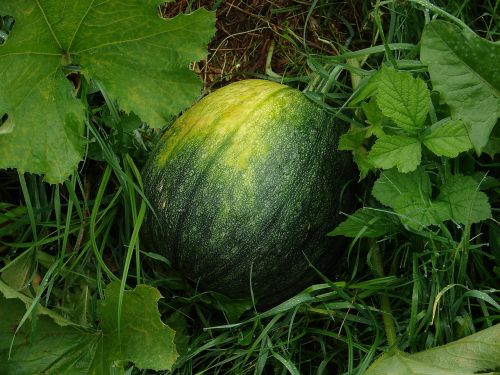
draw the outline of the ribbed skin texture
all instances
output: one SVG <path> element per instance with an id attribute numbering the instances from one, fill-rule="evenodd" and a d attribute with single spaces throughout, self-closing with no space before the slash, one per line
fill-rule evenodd
<path id="1" fill-rule="evenodd" d="M 150 250 L 164 254 L 174 266 L 208 290 L 214 290 L 233 297 L 249 297 L 251 286 L 256 297 L 267 303 L 275 303 L 305 287 L 316 275 L 309 262 L 324 271 L 334 267 L 333 261 L 341 251 L 332 239 L 325 236 L 336 224 L 340 207 L 348 211 L 350 204 L 347 193 L 341 203 L 341 191 L 355 171 L 347 154 L 336 150 L 339 136 L 343 132 L 324 111 L 298 91 L 283 85 L 261 80 L 247 80 L 231 84 L 207 96 L 182 115 L 166 132 L 151 155 L 143 173 L 145 193 L 156 213 L 156 217 L 150 213 L 145 228 Z"/>

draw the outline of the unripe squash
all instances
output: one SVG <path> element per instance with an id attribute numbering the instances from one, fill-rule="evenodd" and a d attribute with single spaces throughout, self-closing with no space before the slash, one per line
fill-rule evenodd
<path id="1" fill-rule="evenodd" d="M 264 80 L 244 80 L 224 87 L 208 95 L 183 114 L 164 134 L 149 159 L 143 172 L 145 194 L 155 212 L 148 215 L 144 233 L 150 249 L 166 256 L 176 268 L 207 290 L 212 290 L 234 297 L 249 297 L 251 288 L 258 299 L 267 303 L 275 303 L 307 286 L 317 274 L 311 264 L 324 271 L 332 268 L 341 251 L 336 239 L 325 236 L 339 222 L 339 209 L 350 210 L 349 192 L 341 193 L 355 171 L 348 153 L 337 151 L 339 137 L 345 129 L 337 124 L 331 116 L 299 91 L 284 85 Z"/>

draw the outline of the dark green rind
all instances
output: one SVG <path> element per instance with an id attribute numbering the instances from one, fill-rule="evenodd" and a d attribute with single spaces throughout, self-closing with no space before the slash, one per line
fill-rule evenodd
<path id="1" fill-rule="evenodd" d="M 188 111 L 168 130 L 152 154 L 143 174 L 146 195 L 155 209 L 158 221 L 149 215 L 146 231 L 154 250 L 166 255 L 176 267 L 207 289 L 217 291 L 233 297 L 249 297 L 251 271 L 253 293 L 262 300 L 272 303 L 296 292 L 310 283 L 315 275 L 308 261 L 324 271 L 334 267 L 333 261 L 340 254 L 334 239 L 325 236 L 337 224 L 340 207 L 340 193 L 354 172 L 348 153 L 337 151 L 338 139 L 342 131 L 325 112 L 296 90 L 269 82 L 251 80 L 230 85 L 205 98 Z M 223 98 L 223 91 L 238 92 L 238 88 L 247 90 L 245 98 L 252 97 L 251 90 L 258 90 L 261 96 L 254 102 L 221 104 L 216 95 Z M 200 121 L 193 127 L 194 118 L 202 118 L 205 112 L 217 113 L 207 122 Z M 241 111 L 241 104 L 250 112 L 241 116 L 231 114 Z M 231 126 L 223 126 L 232 119 L 237 123 Z M 180 127 L 193 126 L 189 132 Z M 351 203 L 346 201 L 342 206 L 348 208 Z M 269 93 L 261 94 L 269 87 Z"/>

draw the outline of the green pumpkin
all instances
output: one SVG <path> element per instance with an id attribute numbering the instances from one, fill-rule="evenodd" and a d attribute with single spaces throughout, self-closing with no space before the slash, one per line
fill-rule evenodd
<path id="1" fill-rule="evenodd" d="M 307 286 L 317 274 L 311 264 L 324 271 L 334 268 L 343 246 L 338 241 L 325 235 L 339 222 L 339 209 L 349 210 L 352 205 L 349 193 L 341 193 L 355 171 L 348 153 L 337 151 L 338 141 L 345 128 L 336 124 L 333 118 L 299 91 L 284 85 L 264 80 L 246 80 L 231 84 L 208 95 L 183 114 L 165 133 L 151 155 L 143 172 L 145 194 L 155 212 L 149 215 L 144 229 L 149 249 L 165 255 L 175 267 L 206 290 L 213 290 L 232 297 L 249 297 L 251 287 L 258 300 L 275 303 Z"/>

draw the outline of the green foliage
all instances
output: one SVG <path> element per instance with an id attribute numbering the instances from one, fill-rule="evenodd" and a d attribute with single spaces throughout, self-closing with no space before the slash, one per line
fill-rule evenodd
<path id="1" fill-rule="evenodd" d="M 78 97 L 81 81 L 93 81 L 127 113 L 133 112 L 152 127 L 162 127 L 168 118 L 188 106 L 200 93 L 201 83 L 197 76 L 188 68 L 188 64 L 206 56 L 206 45 L 214 32 L 214 14 L 202 9 L 188 15 L 181 15 L 169 20 L 159 19 L 157 12 L 158 1 L 129 0 L 125 2 L 116 0 L 98 3 L 89 0 L 64 2 L 54 0 L 42 2 L 7 0 L 0 5 L 0 15 L 9 15 L 15 19 L 15 25 L 7 40 L 0 48 L 0 69 L 2 76 L 0 83 L 0 115 L 7 114 L 8 118 L 0 129 L 0 168 L 16 168 L 20 171 L 44 174 L 47 182 L 60 183 L 73 173 L 84 152 L 84 124 L 86 120 L 85 105 Z M 67 78 L 71 74 L 77 88 Z"/>
<path id="2" fill-rule="evenodd" d="M 396 342 L 396 328 L 391 320 L 384 322 L 390 349 L 365 374 L 471 374 L 479 371 L 497 374 L 499 368 L 497 339 L 499 326 L 488 323 L 484 331 L 443 346 L 413 354 L 404 353 L 399 349 L 407 347 L 414 351 L 416 342 L 424 343 L 416 334 L 424 329 L 423 319 L 436 326 L 435 334 L 448 338 L 438 341 L 428 335 L 424 346 L 418 346 L 419 350 L 452 341 L 474 332 L 472 319 L 479 319 L 488 303 L 498 313 L 498 300 L 486 291 L 488 285 L 498 285 L 491 268 L 476 256 L 480 250 L 499 261 L 498 255 L 493 256 L 488 245 L 471 237 L 471 233 L 484 237 L 488 230 L 491 239 L 495 220 L 495 205 L 498 201 L 498 190 L 489 185 L 487 174 L 499 164 L 476 163 L 471 150 L 487 152 L 493 158 L 497 152 L 495 127 L 500 109 L 497 68 L 500 57 L 499 44 L 482 39 L 467 29 L 463 30 L 445 21 L 430 21 L 425 28 L 421 43 L 421 59 L 430 72 L 430 81 L 426 82 L 421 68 L 414 68 L 413 72 L 395 69 L 400 61 L 391 61 L 393 68 L 383 67 L 375 73 L 368 73 L 349 104 L 357 108 L 358 119 L 340 141 L 340 148 L 352 151 L 363 180 L 371 171 L 377 175 L 371 192 L 370 205 L 355 212 L 329 234 L 354 238 L 351 249 L 355 243 L 371 246 L 373 268 L 381 275 L 384 265 L 389 265 L 392 273 L 396 271 L 394 250 L 394 238 L 407 237 L 409 251 L 405 253 L 412 258 L 412 286 L 410 311 L 406 314 L 400 311 L 393 316 L 407 315 L 408 323 L 403 341 Z M 380 297 L 385 320 L 393 313 L 399 297 L 391 296 L 391 302 L 385 295 Z M 472 296 L 482 307 L 474 312 L 459 307 L 464 300 Z M 477 289 L 472 274 L 479 271 L 485 283 L 484 289 Z M 380 254 L 385 247 L 385 256 L 394 257 L 392 261 L 385 261 Z M 428 298 L 432 303 L 427 311 L 421 303 Z M 427 85 L 440 93 L 439 97 L 428 90 Z"/>
<path id="3" fill-rule="evenodd" d="M 373 135 L 377 137 L 366 159 L 361 162 L 357 151 L 364 142 L 359 129 L 353 128 L 346 134 L 341 142 L 341 149 L 354 151 L 363 179 L 366 175 L 367 163 L 376 168 L 389 169 L 395 166 L 401 172 L 413 172 L 421 162 L 422 154 L 422 144 L 433 153 L 438 156 L 455 157 L 459 154 L 472 148 L 467 129 L 461 121 L 445 118 L 430 125 L 426 125 L 429 112 L 431 108 L 430 93 L 424 81 L 419 78 L 413 78 L 410 74 L 383 67 L 379 72 L 371 77 L 366 85 L 358 94 L 353 102 L 357 103 L 371 96 L 377 100 L 363 103 L 362 107 L 366 116 L 366 122 L 370 125 L 366 129 L 364 135 L 366 140 Z M 355 138 L 355 142 L 346 143 L 347 137 Z"/>
<path id="4" fill-rule="evenodd" d="M 391 214 L 384 211 L 367 208 L 362 208 L 347 217 L 349 218 L 344 221 L 332 231 L 327 234 L 330 236 L 344 235 L 343 236 L 355 238 L 359 237 L 374 238 L 382 237 L 389 232 L 394 232 L 398 229 L 397 223 Z"/>
<path id="5" fill-rule="evenodd" d="M 125 365 L 132 361 L 138 368 L 146 369 L 163 370 L 170 369 L 178 356 L 174 344 L 174 331 L 161 322 L 157 306 L 160 295 L 156 288 L 140 285 L 133 290 L 124 292 L 122 314 L 119 320 L 117 316 L 120 285 L 112 282 L 106 289 L 104 300 L 98 302 L 96 318 L 100 323 L 98 328 L 86 327 L 64 320 L 52 311 L 47 310 L 45 315 L 36 315 L 44 312 L 36 308 L 30 316 L 30 320 L 22 321 L 26 314 L 26 310 L 19 298 L 27 302 L 27 298 L 9 291 L 9 287 L 0 281 L 0 290 L 8 299 L 0 297 L 0 314 L 3 318 L 0 323 L 0 369 L 2 374 L 32 374 L 36 373 L 53 374 L 123 374 Z M 116 327 L 121 321 L 121 331 Z"/>
<path id="6" fill-rule="evenodd" d="M 464 152 L 472 148 L 472 146 L 467 129 L 463 123 L 464 122 L 457 120 L 445 119 L 434 124 L 429 128 L 427 133 L 423 136 L 422 143 L 437 156 L 445 156 L 451 158 L 455 158 L 462 152 Z"/>
<path id="7" fill-rule="evenodd" d="M 0 296 L 0 312 L 3 317 L 0 321 L 0 372 L 5 375 L 16 374 L 20 375 L 45 374 L 89 374 L 89 365 L 92 361 L 101 336 L 72 326 L 60 326 L 51 319 L 43 316 L 33 316 L 16 334 L 14 339 L 15 329 L 26 310 L 22 302 L 15 299 L 6 299 Z"/>
<path id="8" fill-rule="evenodd" d="M 441 96 L 441 100 L 450 106 L 451 114 L 454 119 L 463 121 L 467 127 L 470 139 L 476 151 L 480 153 L 488 142 L 489 136 L 500 115 L 500 77 L 498 73 L 498 62 L 500 58 L 500 43 L 494 43 L 481 38 L 469 30 L 463 30 L 452 24 L 437 20 L 427 24 L 422 35 L 421 58 L 422 62 L 428 65 L 433 87 Z"/>
<path id="9" fill-rule="evenodd" d="M 158 292 L 147 292 L 151 325 L 167 331 L 159 322 L 158 313 L 176 332 L 174 340 L 179 355 L 169 374 L 257 374 L 297 372 L 303 374 L 363 374 L 376 358 L 387 352 L 376 364 L 381 373 L 407 373 L 412 366 L 421 369 L 436 364 L 472 373 L 470 358 L 499 358 L 492 343 L 498 337 L 500 254 L 498 158 L 500 127 L 496 125 L 487 138 L 488 128 L 472 124 L 461 112 L 471 104 L 480 121 L 496 107 L 479 107 L 483 98 L 492 103 L 489 85 L 497 65 L 472 59 L 467 73 L 464 55 L 471 45 L 483 45 L 495 52 L 498 43 L 481 41 L 468 30 L 465 24 L 490 41 L 498 40 L 500 33 L 499 1 L 442 1 L 411 0 L 378 2 L 375 10 L 367 0 L 345 13 L 331 2 L 301 2 L 285 7 L 269 5 L 269 12 L 297 11 L 292 23 L 272 24 L 273 37 L 284 37 L 297 53 L 290 57 L 277 43 L 272 63 L 291 57 L 282 81 L 299 85 L 307 83 L 306 70 L 311 68 L 332 84 L 329 89 L 309 94 L 341 120 L 352 123 L 351 131 L 341 138 L 340 147 L 352 151 L 363 181 L 346 188 L 360 190 L 360 207 L 330 234 L 354 238 L 335 272 L 275 308 L 264 310 L 247 301 L 233 300 L 203 290 L 172 269 L 169 260 L 146 249 L 136 235 L 143 218 L 143 201 L 140 174 L 146 153 L 159 137 L 137 114 L 121 112 L 111 89 L 88 74 L 79 61 L 60 62 L 63 77 L 70 72 L 73 82 L 66 85 L 72 101 L 75 93 L 85 112 L 86 136 L 78 146 L 85 148 L 86 162 L 61 185 L 48 185 L 38 176 L 7 171 L 0 172 L 0 264 L 2 275 L 1 292 L 11 298 L 0 298 L 0 371 L 33 374 L 51 365 L 54 373 L 88 373 L 95 350 L 103 339 L 98 322 L 98 310 L 110 318 L 109 327 L 117 332 L 119 305 L 122 317 L 141 299 L 124 285 L 150 284 L 166 297 L 157 301 Z M 386 170 L 379 170 L 370 159 L 374 144 L 385 137 L 407 137 L 420 144 L 421 154 L 416 167 L 405 174 L 397 169 L 397 157 Z M 14 118 L 4 105 L 17 92 L 4 91 L 4 83 L 14 79 L 0 68 L 0 138 L 12 131 Z M 134 375 L 159 373 L 153 370 L 141 370 L 128 360 L 135 355 L 113 349 L 115 371 Z M 0 18 L 0 56 L 21 29 L 20 19 Z M 390 98 L 397 106 L 381 111 L 378 86 L 383 71 L 399 81 L 384 83 L 402 95 Z M 482 94 L 462 96 L 465 104 L 454 109 L 443 88 L 463 86 Z M 423 83 L 432 90 L 424 123 L 417 127 L 423 106 L 418 96 L 403 97 L 407 88 L 417 88 L 424 97 Z M 54 167 L 77 154 L 71 146 L 64 150 L 52 150 Z M 321 56 L 311 54 L 309 40 L 340 52 Z M 101 310 L 111 282 L 115 307 Z M 321 38 L 324 26 L 339 32 L 339 41 Z M 420 48 L 432 51 L 434 62 L 418 61 Z M 494 337 L 470 336 L 465 352 L 461 339 L 477 332 L 491 332 Z M 459 74 L 441 79 L 441 91 L 433 69 Z M 477 365 L 477 371 L 498 371 L 493 361 Z M 418 43 L 425 23 L 425 36 L 433 36 L 438 44 Z M 338 20 L 355 12 L 361 22 L 351 31 L 352 20 Z M 303 22 L 306 35 L 295 35 L 290 25 Z M 132 334 L 126 319 L 119 322 L 120 335 Z M 402 166 L 415 165 L 414 156 L 402 153 Z M 48 106 L 40 118 L 57 117 L 60 113 Z M 479 156 L 474 139 L 489 139 Z M 154 2 L 142 2 L 152 11 L 147 19 L 156 19 Z M 0 1 L 1 14 L 10 5 L 24 2 Z M 393 333 L 384 335 L 384 324 L 392 321 Z M 141 355 L 137 363 L 146 364 L 153 359 Z M 444 18 L 461 27 L 442 26 Z M 264 9 L 253 19 L 268 19 Z M 5 360 L 14 337 L 10 361 Z M 134 96 L 132 86 L 122 95 Z M 130 32 L 127 26 L 112 33 Z M 55 87 L 46 87 L 45 93 L 54 93 Z M 182 40 L 191 38 L 189 33 L 182 32 Z M 189 1 L 188 12 L 198 5 Z M 115 9 L 125 12 L 122 1 Z M 483 58 L 484 50 L 472 54 Z M 245 33 L 224 40 L 234 41 Z M 435 365 L 427 373 L 437 374 Z M 445 45 L 449 36 L 456 42 Z M 136 82 L 127 78 L 119 84 Z M 304 59 L 317 62 L 306 66 Z M 29 120 L 30 113 L 19 113 Z M 117 333 L 108 340 L 116 342 Z M 366 32 L 364 40 L 357 32 Z M 34 359 L 33 366 L 24 359 Z"/>
<path id="10" fill-rule="evenodd" d="M 125 363 L 132 361 L 139 368 L 145 369 L 162 370 L 170 369 L 178 355 L 173 341 L 175 332 L 170 328 L 161 322 L 157 304 L 161 296 L 157 289 L 141 284 L 131 291 L 125 291 L 122 302 L 121 316 L 117 317 L 120 289 L 118 283 L 112 283 L 106 288 L 104 300 L 99 303 L 97 310 L 97 316 L 101 322 L 100 327 L 102 331 L 102 339 L 99 343 L 95 357 L 91 367 L 91 371 L 105 373 L 110 367 L 117 366 L 117 360 Z M 121 329 L 118 328 L 119 321 Z"/>
<path id="11" fill-rule="evenodd" d="M 365 375 L 398 375 L 402 374 L 415 375 L 422 375 L 433 374 L 437 375 L 474 374 L 481 373 L 493 375 L 498 373 L 500 369 L 500 324 L 494 326 L 449 344 L 414 354 L 408 354 L 398 351 L 394 353 L 384 355 L 380 358 L 366 371 Z"/>
<path id="12" fill-rule="evenodd" d="M 402 172 L 410 172 L 415 170 L 421 161 L 421 145 L 417 138 L 402 135 L 385 135 L 377 139 L 370 152 L 368 158 L 368 162 L 372 164 L 374 167 L 386 169 L 397 167 L 398 170 Z"/>
<path id="13" fill-rule="evenodd" d="M 364 128 L 353 126 L 340 140 L 340 149 L 353 151 L 354 160 L 358 165 L 361 178 L 365 178 L 368 172 L 377 168 L 385 169 L 375 183 L 372 194 L 382 205 L 390 207 L 404 225 L 414 231 L 433 225 L 438 226 L 448 220 L 461 224 L 479 223 L 492 217 L 491 208 L 487 195 L 479 190 L 481 185 L 470 176 L 450 173 L 445 158 L 455 158 L 473 147 L 474 134 L 487 139 L 482 143 L 486 144 L 489 134 L 470 126 L 466 116 L 461 119 L 453 119 L 445 115 L 439 120 L 437 116 L 444 110 L 434 106 L 425 82 L 419 78 L 413 78 L 411 74 L 385 67 L 371 76 L 353 99 L 352 103 L 361 104 L 367 124 Z M 358 224 L 366 221 L 358 214 L 329 234 L 372 238 L 377 231 L 366 229 L 355 234 L 353 221 L 357 216 Z M 478 43 L 470 47 L 476 55 L 489 52 L 482 44 Z M 384 222 L 382 210 L 371 211 L 372 216 L 379 216 L 380 223 Z M 435 157 L 442 157 L 444 167 L 436 167 Z M 500 107 L 500 103 L 493 103 L 490 113 L 495 113 Z M 438 169 L 439 179 L 429 173 L 434 169 Z M 444 79 L 435 70 L 431 77 L 439 76 L 438 81 Z M 369 151 L 369 142 L 375 138 Z M 453 99 L 450 105 L 453 114 Z M 432 186 L 436 186 L 438 191 L 433 191 Z M 433 54 L 427 50 L 427 57 Z M 469 93 L 467 97 L 474 97 Z"/>
<path id="14" fill-rule="evenodd" d="M 481 221 L 491 218 L 491 208 L 486 194 L 480 191 L 480 185 L 470 176 L 456 175 L 451 177 L 440 187 L 440 192 L 437 198 L 437 202 L 442 202 L 448 207 L 448 217 L 443 218 L 452 220 L 455 222 L 463 224 L 478 223 Z"/>
<path id="15" fill-rule="evenodd" d="M 414 78 L 406 74 L 401 74 L 391 69 L 383 67 L 377 77 L 377 83 L 376 102 L 383 115 L 392 120 L 394 124 L 404 130 L 409 134 L 415 134 L 419 132 L 423 126 L 428 113 L 430 102 L 430 94 L 424 81 L 419 78 Z"/>

